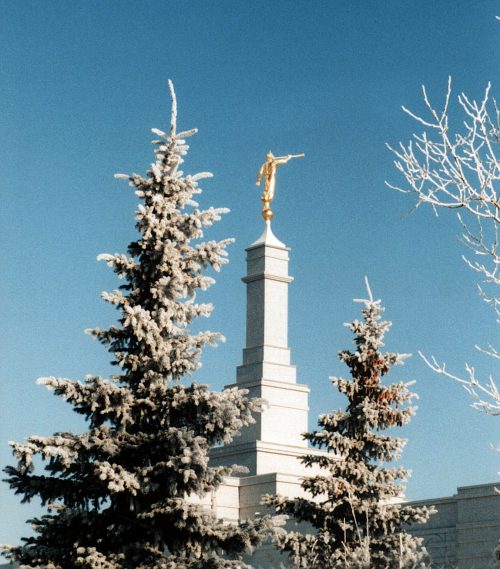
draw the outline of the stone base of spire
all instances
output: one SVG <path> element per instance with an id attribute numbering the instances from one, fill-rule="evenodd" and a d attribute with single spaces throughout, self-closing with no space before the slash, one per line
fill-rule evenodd
<path id="1" fill-rule="evenodd" d="M 264 400 L 262 412 L 255 415 L 255 423 L 244 428 L 238 438 L 225 448 L 232 453 L 231 447 L 257 441 L 265 443 L 282 445 L 299 448 L 302 452 L 307 445 L 302 436 L 308 429 L 308 400 L 309 388 L 305 385 L 268 379 L 258 379 L 254 378 L 227 386 L 226 388 L 235 387 L 248 390 L 249 398 L 260 398 Z"/>
<path id="2" fill-rule="evenodd" d="M 234 443 L 226 446 L 212 449 L 210 453 L 210 466 L 236 464 L 244 467 L 249 471 L 240 475 L 234 475 L 246 477 L 279 473 L 301 476 L 305 475 L 304 468 L 300 460 L 303 455 L 315 452 L 310 449 L 289 445 L 255 440 L 248 442 Z"/>

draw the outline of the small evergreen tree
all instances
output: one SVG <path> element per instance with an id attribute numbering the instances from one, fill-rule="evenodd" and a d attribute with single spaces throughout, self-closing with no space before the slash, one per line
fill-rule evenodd
<path id="1" fill-rule="evenodd" d="M 404 531 L 408 524 L 425 522 L 432 510 L 401 505 L 398 499 L 404 491 L 401 483 L 410 473 L 403 468 L 386 468 L 382 464 L 397 458 L 406 441 L 380 433 L 384 430 L 401 426 L 409 421 L 414 412 L 414 407 L 403 405 L 416 396 L 408 391 L 408 384 L 401 383 L 385 386 L 381 382 L 381 377 L 388 373 L 393 365 L 402 363 L 407 354 L 381 352 L 383 336 L 392 323 L 380 320 L 383 309 L 379 300 L 374 301 L 367 281 L 368 299 L 359 301 L 364 304 L 362 321 L 356 320 L 345 325 L 355 334 L 356 351 L 340 351 L 339 357 L 349 368 L 352 378 L 348 380 L 337 377 L 331 378 L 336 387 L 349 400 L 346 411 L 336 411 L 319 417 L 319 430 L 303 435 L 312 445 L 328 452 L 303 456 L 302 462 L 308 467 L 316 467 L 320 473 L 303 480 L 302 487 L 310 498 L 289 498 L 266 496 L 266 504 L 275 506 L 278 513 L 289 515 L 298 522 L 308 522 L 317 533 L 284 532 L 276 543 L 281 550 L 288 553 L 296 566 L 309 569 L 352 568 L 404 569 L 424 566 L 425 551 L 421 546 L 421 540 Z"/>
<path id="2" fill-rule="evenodd" d="M 210 174 L 184 176 L 178 169 L 188 148 L 183 139 L 197 131 L 176 133 L 176 100 L 170 83 L 173 101 L 170 134 L 155 129 L 156 160 L 145 177 L 116 175 L 129 181 L 140 201 L 136 214 L 139 238 L 128 246 L 128 254 L 100 255 L 124 282 L 120 289 L 102 296 L 120 311 L 119 324 L 106 329 L 94 329 L 89 332 L 107 346 L 121 372 L 112 378 L 87 377 L 84 382 L 52 377 L 38 380 L 68 402 L 89 421 L 89 430 L 79 435 L 61 431 L 49 437 L 29 436 L 26 443 L 11 443 L 18 465 L 6 467 L 8 482 L 25 503 L 36 497 L 49 508 L 47 515 L 32 521 L 36 534 L 23 540 L 25 544 L 6 548 L 8 556 L 25 567 L 44 569 L 139 569 L 215 569 L 247 566 L 240 561 L 240 554 L 252 548 L 266 532 L 267 520 L 231 525 L 218 520 L 214 513 L 192 498 L 215 491 L 232 469 L 209 466 L 209 448 L 230 441 L 242 426 L 250 423 L 258 404 L 245 398 L 245 390 L 232 389 L 219 393 L 209 391 L 206 385 L 180 381 L 198 368 L 200 352 L 206 344 L 214 345 L 221 335 L 209 332 L 189 333 L 189 326 L 197 317 L 210 315 L 211 305 L 196 302 L 196 292 L 210 286 L 214 280 L 202 273 L 209 266 L 217 270 L 226 262 L 226 247 L 231 240 L 190 243 L 203 237 L 203 229 L 219 219 L 224 209 L 199 210 L 192 196 L 201 192 L 196 181 Z M 35 475 L 33 461 L 36 454 L 46 462 L 44 475 Z"/>

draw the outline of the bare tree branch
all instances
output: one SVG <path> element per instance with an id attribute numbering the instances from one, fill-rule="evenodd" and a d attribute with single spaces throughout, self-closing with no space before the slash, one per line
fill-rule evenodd
<path id="1" fill-rule="evenodd" d="M 463 256 L 465 263 L 480 275 L 479 294 L 484 301 L 491 306 L 500 322 L 500 259 L 499 242 L 500 200 L 500 113 L 495 100 L 490 97 L 491 83 L 487 85 L 481 101 L 471 100 L 464 92 L 458 95 L 457 100 L 464 117 L 462 128 L 451 134 L 449 124 L 449 109 L 452 91 L 450 76 L 442 110 L 438 110 L 431 102 L 426 90 L 422 86 L 423 98 L 429 117 L 423 117 L 402 106 L 403 111 L 419 123 L 431 130 L 432 137 L 425 132 L 414 135 L 406 145 L 401 143 L 396 147 L 387 146 L 395 156 L 394 165 L 407 182 L 404 187 L 385 182 L 392 190 L 415 195 L 415 209 L 424 203 L 430 205 L 437 216 L 439 209 L 458 209 L 457 217 L 462 229 L 461 240 L 470 252 L 470 256 Z M 475 400 L 474 407 L 495 415 L 500 414 L 500 395 L 492 376 L 482 383 L 476 378 L 474 368 L 465 364 L 466 376 L 460 377 L 449 373 L 443 364 L 439 364 L 433 356 L 430 360 L 421 354 L 425 362 L 436 372 L 461 383 Z M 479 351 L 500 360 L 500 352 L 490 344 L 486 349 L 475 346 Z"/>

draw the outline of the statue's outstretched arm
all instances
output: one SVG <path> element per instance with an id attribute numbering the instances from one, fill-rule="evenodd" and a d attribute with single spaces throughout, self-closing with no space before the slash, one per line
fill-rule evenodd
<path id="1" fill-rule="evenodd" d="M 285 156 L 277 157 L 272 161 L 277 165 L 279 165 L 287 163 L 293 156 L 292 155 L 289 155 Z"/>
<path id="2" fill-rule="evenodd" d="M 302 152 L 302 154 L 292 155 L 290 155 L 278 157 L 273 161 L 278 164 L 283 164 L 287 163 L 290 159 L 295 158 L 302 158 L 305 156 Z"/>

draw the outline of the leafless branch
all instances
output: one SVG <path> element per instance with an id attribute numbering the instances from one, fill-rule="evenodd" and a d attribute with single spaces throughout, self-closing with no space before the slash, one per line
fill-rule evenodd
<path id="1" fill-rule="evenodd" d="M 442 110 L 437 109 L 430 100 L 426 88 L 422 87 L 424 101 L 428 116 L 422 117 L 403 106 L 403 111 L 431 132 L 414 135 L 406 145 L 401 143 L 396 147 L 387 146 L 395 156 L 394 165 L 406 181 L 406 185 L 386 184 L 392 189 L 415 196 L 415 207 L 425 204 L 430 205 L 436 214 L 442 209 L 456 209 L 458 220 L 461 226 L 461 240 L 470 252 L 469 256 L 463 256 L 465 263 L 480 275 L 479 293 L 482 299 L 491 306 L 500 322 L 500 262 L 499 239 L 500 207 L 500 114 L 496 101 L 490 96 L 491 84 L 487 85 L 482 99 L 478 101 L 471 99 L 464 93 L 458 94 L 457 101 L 464 118 L 461 129 L 451 135 L 449 113 L 452 90 L 450 77 Z M 494 380 L 491 376 L 482 385 L 476 377 L 474 368 L 466 364 L 466 377 L 459 377 L 449 373 L 443 364 L 438 364 L 433 357 L 429 360 L 422 355 L 425 362 L 436 372 L 461 383 L 475 400 L 474 407 L 495 415 L 500 413 L 500 396 Z M 500 352 L 490 344 L 486 349 L 475 346 L 479 351 L 500 360 Z"/>

